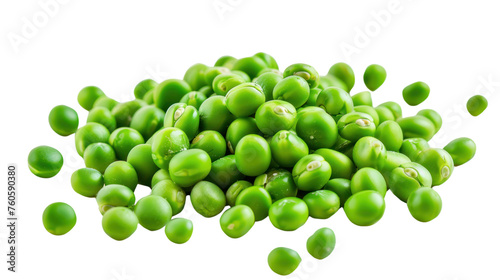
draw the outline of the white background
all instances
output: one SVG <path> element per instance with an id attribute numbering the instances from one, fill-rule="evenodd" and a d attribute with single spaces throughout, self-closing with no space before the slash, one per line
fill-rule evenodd
<path id="1" fill-rule="evenodd" d="M 70 0 L 52 7 L 49 17 L 40 4 L 50 1 L 0 1 L 1 177 L 2 186 L 6 186 L 7 163 L 17 163 L 19 171 L 18 211 L 19 221 L 18 274 L 6 273 L 6 264 L 2 261 L 0 279 L 99 279 L 114 280 L 147 279 L 282 279 L 267 267 L 267 255 L 275 246 L 286 246 L 297 250 L 303 259 L 301 266 L 286 279 L 424 279 L 433 280 L 500 279 L 500 222 L 499 191 L 497 158 L 499 154 L 498 133 L 500 82 L 500 45 L 498 28 L 500 24 L 497 1 L 249 1 L 242 0 L 140 1 L 84 1 Z M 350 224 L 342 209 L 329 220 L 310 220 L 296 232 L 283 232 L 273 228 L 268 219 L 256 224 L 246 236 L 237 240 L 228 239 L 219 228 L 218 216 L 207 220 L 194 212 L 189 202 L 181 216 L 193 219 L 195 227 L 193 237 L 186 245 L 176 245 L 168 241 L 163 231 L 149 232 L 141 228 L 130 238 L 122 242 L 114 241 L 104 234 L 95 201 L 76 195 L 69 182 L 72 171 L 84 165 L 74 150 L 74 135 L 63 139 L 51 131 L 47 119 L 50 109 L 57 104 L 65 104 L 77 109 L 82 125 L 87 117 L 76 101 L 77 92 L 86 85 L 98 85 L 109 96 L 120 101 L 131 100 L 135 84 L 146 77 L 161 81 L 168 78 L 181 78 L 188 67 L 197 62 L 212 64 L 222 55 L 249 56 L 260 51 L 273 54 L 282 69 L 295 62 L 309 63 L 324 75 L 334 62 L 345 61 L 351 64 L 357 76 L 354 93 L 365 89 L 361 77 L 366 66 L 375 63 L 383 65 L 389 74 L 386 83 L 373 94 L 375 105 L 389 99 L 402 103 L 401 89 L 406 85 L 421 79 L 431 86 L 431 96 L 418 108 L 403 107 L 406 116 L 426 107 L 438 110 L 444 118 L 443 127 L 432 144 L 441 147 L 456 137 L 469 136 L 477 142 L 477 155 L 472 161 L 456 169 L 451 179 L 443 185 L 435 188 L 443 199 L 443 210 L 438 218 L 427 224 L 414 221 L 404 204 L 388 192 L 385 216 L 375 226 L 364 228 Z M 66 158 L 64 168 L 56 177 L 46 180 L 35 177 L 27 168 L 27 156 L 32 147 L 44 144 L 58 148 Z M 68 234 L 57 238 L 44 230 L 40 216 L 47 205 L 61 200 L 72 205 L 78 216 L 77 226 Z M 329 258 L 319 261 L 309 256 L 305 248 L 306 238 L 322 226 L 332 227 L 337 237 L 337 247 Z M 488 96 L 489 107 L 481 116 L 474 118 L 465 112 L 465 103 L 474 93 Z M 0 252 L 5 259 L 7 231 L 4 218 L 0 230 Z M 1 218 L 6 216 L 6 189 L 2 188 L 0 199 Z M 137 197 L 148 194 L 147 188 L 138 186 Z M 35 24 L 35 29 L 23 34 L 28 22 Z"/>

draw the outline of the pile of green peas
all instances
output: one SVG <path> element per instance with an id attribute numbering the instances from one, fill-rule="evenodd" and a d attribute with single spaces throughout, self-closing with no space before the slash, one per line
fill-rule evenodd
<path id="1" fill-rule="evenodd" d="M 402 106 L 392 101 L 373 106 L 371 94 L 384 84 L 388 73 L 381 65 L 368 65 L 362 77 L 367 90 L 356 93 L 351 92 L 355 82 L 354 70 L 345 63 L 335 63 L 323 77 L 310 65 L 299 63 L 288 66 L 281 72 L 275 59 L 266 53 L 258 53 L 252 56 L 238 59 L 230 56 L 220 57 L 212 67 L 198 63 L 189 68 L 182 79 L 169 79 L 159 83 L 150 79 L 141 81 L 134 89 L 135 100 L 120 103 L 107 96 L 97 86 L 84 87 L 78 95 L 78 103 L 89 112 L 87 122 L 79 127 L 79 117 L 74 109 L 63 105 L 55 106 L 49 114 L 49 126 L 60 136 L 75 135 L 75 148 L 86 166 L 75 171 L 71 178 L 71 185 L 75 192 L 85 197 L 94 198 L 102 217 L 102 227 L 105 233 L 115 240 L 123 240 L 131 236 L 139 225 L 150 231 L 164 229 L 168 239 L 177 244 L 187 243 L 193 232 L 193 223 L 189 219 L 177 217 L 183 211 L 188 195 L 195 211 L 208 219 L 221 214 L 219 221 L 222 232 L 231 238 L 241 238 L 258 222 L 268 217 L 273 226 L 283 231 L 294 231 L 304 225 L 309 218 L 328 219 L 342 208 L 350 221 L 357 226 L 371 226 L 383 217 L 388 190 L 407 205 L 410 213 L 417 221 L 428 222 L 438 217 L 442 207 L 441 197 L 433 188 L 446 182 L 456 167 L 474 158 L 476 150 L 474 140 L 464 137 L 453 140 L 443 148 L 431 148 L 428 142 L 442 127 L 442 119 L 438 112 L 431 109 L 423 109 L 413 116 L 403 116 Z M 40 145 L 31 151 L 28 160 L 30 170 L 38 177 L 47 178 L 55 176 L 63 166 L 63 157 L 55 148 Z M 68 204 L 59 202 L 48 206 L 43 215 L 44 226 L 51 234 L 62 235 L 70 231 L 76 223 L 76 214 Z M 302 260 L 297 252 L 289 248 L 279 247 L 270 252 L 268 262 L 271 269 L 281 275 L 291 274 Z M 321 228 L 306 241 L 307 251 L 318 260 L 329 256 L 335 247 L 335 233 L 329 228 Z M 421 81 L 409 85 L 402 90 L 403 98 L 410 107 L 418 105 L 428 98 L 431 88 Z M 486 108 L 487 102 L 478 96 L 466 105 L 476 117 Z M 134 192 L 138 186 L 151 188 L 150 195 L 137 199 Z"/>

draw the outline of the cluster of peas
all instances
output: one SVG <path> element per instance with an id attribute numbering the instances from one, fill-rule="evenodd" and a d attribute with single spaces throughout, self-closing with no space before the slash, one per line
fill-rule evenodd
<path id="1" fill-rule="evenodd" d="M 195 210 L 204 217 L 213 217 L 222 212 L 227 204 L 231 207 L 220 216 L 221 230 L 231 238 L 239 238 L 246 234 L 256 222 L 268 217 L 276 228 L 291 232 L 304 225 L 308 218 L 327 219 L 343 207 L 349 221 L 360 226 L 372 225 L 382 218 L 385 210 L 384 198 L 388 189 L 407 205 L 412 216 L 423 223 L 433 220 L 441 212 L 441 198 L 432 187 L 443 184 L 452 174 L 454 167 L 469 161 L 475 155 L 476 145 L 470 138 L 457 138 L 443 148 L 431 148 L 427 142 L 441 129 L 442 119 L 436 111 L 429 109 L 420 110 L 415 116 L 403 117 L 400 105 L 391 101 L 373 107 L 371 96 L 386 80 L 386 70 L 380 65 L 369 65 L 362 79 L 369 90 L 350 95 L 355 79 L 353 71 L 346 63 L 338 63 L 332 66 L 327 75 L 321 77 L 313 67 L 301 63 L 290 65 L 281 73 L 274 58 L 264 53 L 239 59 L 228 56 L 221 57 L 212 67 L 197 63 L 188 69 L 183 79 L 170 79 L 158 84 L 150 79 L 139 82 L 134 91 L 136 100 L 120 103 L 110 98 L 95 86 L 84 87 L 78 95 L 78 103 L 89 112 L 86 124 L 78 129 L 78 115 L 72 108 L 62 105 L 53 108 L 49 116 L 50 127 L 63 137 L 75 133 L 76 151 L 83 157 L 86 167 L 75 171 L 70 180 L 75 192 L 87 197 L 95 197 L 100 211 L 103 215 L 102 226 L 106 234 L 117 240 L 124 240 L 133 234 L 139 224 L 152 231 L 165 227 L 166 237 L 178 244 L 189 241 L 193 230 L 192 221 L 182 218 L 171 218 L 183 210 L 187 193 Z M 30 170 L 39 177 L 48 178 L 56 175 L 62 166 L 63 158 L 56 149 L 44 145 L 32 150 L 28 158 Z M 71 230 L 77 221 L 72 207 L 64 203 L 55 203 L 48 206 L 43 214 L 44 227 L 52 234 L 61 235 Z M 286 275 L 294 271 L 302 259 L 293 249 L 278 247 L 268 255 L 269 267 L 278 274 Z M 323 259 L 334 250 L 335 234 L 330 228 L 321 228 L 307 240 L 307 249 L 314 258 Z M 407 86 L 402 92 L 404 100 L 412 107 L 421 103 L 429 96 L 430 88 L 424 82 L 416 82 Z M 475 96 L 466 105 L 473 116 L 479 115 L 487 106 L 485 97 Z M 151 194 L 136 201 L 134 191 L 139 184 L 151 187 Z"/>

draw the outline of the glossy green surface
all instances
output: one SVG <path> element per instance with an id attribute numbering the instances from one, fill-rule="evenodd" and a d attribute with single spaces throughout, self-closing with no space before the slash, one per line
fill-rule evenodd
<path id="1" fill-rule="evenodd" d="M 105 169 L 112 163 L 116 161 L 116 157 L 114 149 L 109 144 L 105 143 L 95 143 L 88 146 L 85 150 L 83 157 L 86 167 L 95 169 L 99 171 L 100 173 L 104 173 Z"/>
<path id="2" fill-rule="evenodd" d="M 172 209 L 168 202 L 164 198 L 160 196 L 154 195 L 150 195 L 142 198 L 138 201 L 134 208 L 135 213 L 141 226 L 151 231 L 155 231 L 163 228 L 166 224 L 172 217 Z"/>
<path id="3" fill-rule="evenodd" d="M 419 115 L 408 117 L 400 119 L 397 121 L 401 128 L 402 129 L 404 138 L 422 138 L 428 141 L 433 137 L 436 132 L 434 123 L 426 117 Z"/>
<path id="4" fill-rule="evenodd" d="M 234 151 L 241 138 L 249 134 L 259 134 L 260 132 L 255 119 L 250 117 L 244 118 L 238 118 L 231 123 L 228 128 L 226 133 L 227 147 L 230 153 L 234 154 Z"/>
<path id="5" fill-rule="evenodd" d="M 380 123 L 380 121 L 379 116 L 375 108 L 372 107 L 367 105 L 361 105 L 357 106 L 354 106 L 354 112 L 358 112 L 367 114 L 371 116 L 376 127 L 378 127 Z"/>
<path id="6" fill-rule="evenodd" d="M 440 185 L 447 181 L 451 175 L 453 171 L 454 167 L 454 163 L 452 157 L 446 150 L 437 148 L 430 148 L 426 150 L 421 152 L 415 160 L 418 163 L 425 167 L 430 173 L 432 177 L 432 185 L 435 186 Z"/>
<path id="7" fill-rule="evenodd" d="M 278 65 L 276 61 L 272 56 L 268 54 L 263 52 L 260 52 L 253 55 L 255 57 L 257 57 L 263 60 L 267 66 L 268 67 L 272 69 L 278 69 Z"/>
<path id="8" fill-rule="evenodd" d="M 298 136 L 303 139 L 312 150 L 323 148 L 331 148 L 336 142 L 338 135 L 337 125 L 334 119 L 327 113 L 325 111 L 315 107 L 307 107 L 299 111 L 297 115 L 296 131 Z"/>
<path id="9" fill-rule="evenodd" d="M 467 102 L 466 107 L 469 113 L 473 116 L 478 116 L 487 108 L 488 104 L 488 103 L 487 99 L 483 96 L 479 95 L 475 95 L 470 98 Z"/>
<path id="10" fill-rule="evenodd" d="M 430 88 L 426 83 L 419 81 L 406 86 L 403 90 L 403 98 L 408 105 L 414 106 L 418 105 L 424 101 L 426 100 L 429 95 L 430 91 Z"/>
<path id="11" fill-rule="evenodd" d="M 215 93 L 222 96 L 226 96 L 227 93 L 233 88 L 237 86 L 246 82 L 246 80 L 239 75 L 234 73 L 224 73 L 215 77 L 213 81 L 212 87 Z"/>
<path id="12" fill-rule="evenodd" d="M 159 169 L 153 176 L 151 182 L 151 187 L 153 187 L 158 183 L 161 181 L 165 180 L 170 179 L 170 176 L 167 170 L 165 169 Z"/>
<path id="13" fill-rule="evenodd" d="M 132 118 L 130 125 L 131 128 L 136 130 L 142 135 L 145 140 L 149 139 L 152 135 L 163 127 L 163 123 L 165 116 L 165 112 L 155 106 L 149 105 L 150 106 L 145 106 L 141 108 L 136 112 Z"/>
<path id="14" fill-rule="evenodd" d="M 301 258 L 297 252 L 291 249 L 282 247 L 279 247 L 274 249 L 269 253 L 268 258 L 268 264 L 271 270 L 279 275 L 288 275 L 295 271 L 301 262 Z"/>
<path id="15" fill-rule="evenodd" d="M 200 149 L 188 149 L 190 150 L 183 151 L 173 156 L 169 164 L 169 173 L 172 181 L 181 187 L 188 187 L 193 185 L 202 180 L 209 174 L 211 167 L 211 162 L 209 154 L 204 151 Z"/>
<path id="16" fill-rule="evenodd" d="M 393 113 L 389 108 L 382 106 L 376 106 L 375 109 L 379 117 L 379 123 L 382 123 L 388 120 L 390 120 L 395 121 L 396 119 Z"/>
<path id="17" fill-rule="evenodd" d="M 113 99 L 106 96 L 100 96 L 94 103 L 93 108 L 102 107 L 106 108 L 111 111 L 113 110 L 113 109 L 119 102 Z"/>
<path id="18" fill-rule="evenodd" d="M 407 163 L 411 162 L 410 158 L 409 158 L 404 154 L 397 152 L 391 151 L 387 151 L 387 156 L 383 163 L 379 166 L 378 165 L 378 169 L 382 174 L 387 182 L 389 181 L 389 177 L 392 171 L 396 168 L 405 163 Z"/>
<path id="19" fill-rule="evenodd" d="M 255 218 L 254 214 L 252 210 L 249 206 L 245 205 L 238 205 L 228 209 L 221 215 L 220 220 L 220 226 L 223 232 L 228 236 L 232 238 L 239 238 L 245 235 L 253 226 L 255 222 Z"/>
<path id="20" fill-rule="evenodd" d="M 320 78 L 320 82 L 317 88 L 321 90 L 331 87 L 337 87 L 342 89 L 346 91 L 348 91 L 348 88 L 344 82 L 340 79 L 338 77 L 327 74 L 328 75 L 322 76 Z"/>
<path id="21" fill-rule="evenodd" d="M 234 57 L 230 56 L 222 56 L 215 62 L 214 66 L 223 67 L 232 68 L 232 65 L 238 60 Z"/>
<path id="22" fill-rule="evenodd" d="M 191 238 L 193 231 L 193 225 L 192 221 L 184 218 L 176 218 L 171 220 L 166 224 L 165 229 L 165 233 L 168 239 L 172 242 L 178 244 L 182 244 L 187 242 Z"/>
<path id="23" fill-rule="evenodd" d="M 198 91 L 192 91 L 185 95 L 181 98 L 180 103 L 184 103 L 186 104 L 195 107 L 198 111 L 201 105 L 207 98 L 204 94 Z"/>
<path id="24" fill-rule="evenodd" d="M 207 83 L 205 77 L 205 71 L 209 68 L 208 66 L 201 63 L 196 63 L 187 69 L 184 75 L 183 80 L 186 81 L 192 90 L 196 91 L 203 87 L 207 85 Z"/>
<path id="25" fill-rule="evenodd" d="M 226 200 L 228 205 L 232 207 L 233 206 L 235 206 L 236 200 L 236 199 L 241 192 L 242 191 L 247 188 L 253 186 L 250 182 L 242 180 L 240 180 L 235 182 L 227 189 L 226 194 Z"/>
<path id="26" fill-rule="evenodd" d="M 364 82 L 366 86 L 369 90 L 374 91 L 378 89 L 385 81 L 387 76 L 386 70 L 381 66 L 377 64 L 373 64 L 368 66 L 365 70 L 363 77 Z"/>
<path id="27" fill-rule="evenodd" d="M 226 105 L 226 101 L 225 97 L 221 96 L 213 96 L 208 98 L 202 103 L 199 110 L 200 118 L 200 131 L 209 130 L 215 130 L 224 135 L 227 129 L 230 124 L 235 118 L 227 108 Z"/>
<path id="28" fill-rule="evenodd" d="M 152 144 L 152 158 L 155 163 L 159 168 L 168 169 L 169 162 L 175 154 L 188 149 L 190 145 L 189 140 L 186 134 L 181 130 L 177 128 L 165 128 L 156 133 L 153 137 Z"/>
<path id="29" fill-rule="evenodd" d="M 165 114 L 164 121 L 164 127 L 175 127 L 180 129 L 185 132 L 189 140 L 191 140 L 197 135 L 200 122 L 200 118 L 198 110 L 194 107 L 183 103 L 175 103 L 170 106 Z"/>
<path id="30" fill-rule="evenodd" d="M 83 196 L 90 197 L 95 197 L 99 191 L 104 185 L 104 179 L 101 173 L 95 169 L 87 168 L 82 168 L 77 170 L 72 174 L 71 179 L 71 185 L 74 191 Z"/>
<path id="31" fill-rule="evenodd" d="M 267 101 L 272 100 L 273 98 L 273 91 L 275 86 L 282 80 L 283 80 L 283 76 L 277 73 L 272 72 L 268 72 L 266 73 L 260 74 L 254 81 L 256 84 L 260 85 Z"/>
<path id="32" fill-rule="evenodd" d="M 432 179 L 431 175 L 427 169 L 421 165 L 417 163 L 413 162 L 407 162 L 409 163 L 404 163 L 397 167 L 392 170 L 388 178 L 388 184 L 390 188 L 392 193 L 402 201 L 407 202 L 408 198 L 413 192 L 422 187 L 430 188 L 432 184 Z"/>
<path id="33" fill-rule="evenodd" d="M 173 79 L 168 79 L 159 84 L 154 90 L 154 102 L 157 107 L 165 111 L 173 104 L 179 102 L 184 95 L 192 91 L 188 83 L 183 80 Z"/>
<path id="34" fill-rule="evenodd" d="M 308 191 L 313 191 L 321 189 L 329 180 L 331 176 L 331 169 L 330 165 L 322 156 L 315 154 L 310 154 L 300 159 L 294 167 L 292 172 L 294 180 L 299 190 Z"/>
<path id="35" fill-rule="evenodd" d="M 309 212 L 307 204 L 301 199 L 296 197 L 287 197 L 277 201 L 273 203 L 269 209 L 269 218 L 274 227 L 284 231 L 293 231 L 305 224 L 309 216 Z"/>
<path id="36" fill-rule="evenodd" d="M 354 172 L 355 168 L 354 164 L 350 158 L 342 153 L 332 149 L 321 148 L 313 152 L 323 157 L 327 161 L 331 167 L 332 173 L 330 179 L 337 178 L 341 178 L 350 179 Z"/>
<path id="37" fill-rule="evenodd" d="M 172 215 L 173 217 L 182 211 L 185 205 L 186 198 L 186 194 L 184 190 L 180 186 L 176 184 L 170 179 L 166 179 L 161 181 L 160 181 L 154 185 L 151 191 L 151 195 L 157 195 L 164 198 L 168 203 L 171 207 Z"/>
<path id="38" fill-rule="evenodd" d="M 336 238 L 334 233 L 332 229 L 324 227 L 319 229 L 312 235 L 307 239 L 306 247 L 310 255 L 317 259 L 323 259 L 329 256 L 333 251 L 335 247 L 336 243 Z"/>
<path id="39" fill-rule="evenodd" d="M 400 153 L 405 154 L 410 160 L 415 161 L 418 156 L 421 152 L 426 150 L 430 148 L 430 146 L 426 140 L 422 138 L 408 138 L 403 141 L 403 142 L 400 149 Z"/>
<path id="40" fill-rule="evenodd" d="M 312 218 L 323 219 L 327 219 L 337 212 L 340 207 L 340 199 L 338 195 L 334 192 L 329 190 L 317 190 L 307 194 L 303 197 L 303 201 L 307 204 L 308 208 L 309 214 Z"/>
<path id="41" fill-rule="evenodd" d="M 46 230 L 50 233 L 54 235 L 63 235 L 69 232 L 75 225 L 77 221 L 76 215 L 72 207 L 65 203 L 61 202 L 57 202 L 51 204 L 46 207 L 43 213 L 42 218 L 43 224 Z"/>
<path id="42" fill-rule="evenodd" d="M 450 154 L 453 160 L 455 166 L 459 166 L 471 160 L 474 156 L 476 152 L 476 146 L 475 142 L 471 139 L 466 137 L 459 137 L 461 138 L 454 139 L 443 148 L 445 150 Z"/>
<path id="43" fill-rule="evenodd" d="M 102 227 L 105 233 L 112 238 L 118 241 L 125 240 L 133 234 L 137 228 L 139 221 L 137 217 L 133 211 L 128 208 L 122 207 L 116 207 L 111 209 L 104 214 L 102 220 Z"/>
<path id="44" fill-rule="evenodd" d="M 376 129 L 374 136 L 382 142 L 388 151 L 399 151 L 403 143 L 403 132 L 399 124 L 395 121 L 387 120 L 379 125 Z"/>
<path id="45" fill-rule="evenodd" d="M 363 105 L 368 106 L 373 106 L 371 92 L 369 91 L 362 91 L 352 96 L 353 105 L 355 106 L 359 106 Z"/>
<path id="46" fill-rule="evenodd" d="M 58 174 L 61 169 L 63 165 L 63 158 L 60 152 L 54 148 L 47 146 L 38 146 L 30 151 L 28 158 L 28 165 L 31 172 L 35 175 L 42 178 L 50 178 Z"/>
<path id="47" fill-rule="evenodd" d="M 105 95 L 103 91 L 99 88 L 95 86 L 89 86 L 85 87 L 79 92 L 78 97 L 78 102 L 84 109 L 88 111 L 92 109 L 95 102 L 98 98 Z"/>
<path id="48" fill-rule="evenodd" d="M 351 193 L 354 194 L 367 190 L 374 190 L 380 193 L 384 198 L 387 190 L 387 185 L 385 180 L 381 173 L 377 170 L 373 168 L 369 167 L 365 167 L 359 169 L 353 176 L 351 180 Z"/>
<path id="49" fill-rule="evenodd" d="M 349 179 L 339 178 L 335 178 L 330 180 L 329 180 L 325 186 L 324 187 L 325 190 L 329 190 L 334 192 L 335 193 L 336 193 L 339 198 L 340 206 L 343 207 L 345 203 L 346 200 L 352 195 L 351 188 L 351 182 Z"/>
<path id="50" fill-rule="evenodd" d="M 192 205 L 196 212 L 207 218 L 212 217 L 217 215 L 222 211 L 226 204 L 226 200 L 224 192 L 216 185 L 212 183 L 205 181 L 199 181 L 193 188 L 190 193 L 191 201 Z"/>
<path id="51" fill-rule="evenodd" d="M 396 120 L 402 117 L 402 115 L 403 115 L 401 106 L 397 103 L 392 101 L 388 101 L 376 106 L 379 107 L 384 107 L 390 110 L 391 111 L 393 115 L 395 120 Z"/>
<path id="52" fill-rule="evenodd" d="M 272 138 L 270 142 L 270 146 L 273 160 L 281 167 L 290 168 L 294 166 L 301 158 L 309 154 L 309 149 L 307 145 L 296 133 L 292 131 L 283 130 L 277 132 Z"/>
<path id="53" fill-rule="evenodd" d="M 143 80 L 136 85 L 134 89 L 134 95 L 136 99 L 143 99 L 147 92 L 155 88 L 158 84 L 157 82 L 151 79 L 147 79 Z"/>
<path id="54" fill-rule="evenodd" d="M 226 67 L 223 67 L 218 66 L 214 67 L 210 67 L 206 69 L 204 73 L 206 85 L 212 87 L 214 79 L 219 75 L 222 74 L 226 73 L 230 73 L 230 69 Z"/>
<path id="55" fill-rule="evenodd" d="M 357 112 L 351 112 L 344 115 L 338 120 L 337 124 L 340 136 L 345 139 L 350 141 L 355 142 L 361 138 L 367 136 L 375 136 L 376 126 L 371 116 L 365 113 Z"/>
<path id="56" fill-rule="evenodd" d="M 437 133 L 440 129 L 442 125 L 442 118 L 439 113 L 434 110 L 430 109 L 422 109 L 424 110 L 420 110 L 417 114 L 418 115 L 425 117 L 431 121 L 434 125 L 435 133 Z"/>
<path id="57" fill-rule="evenodd" d="M 115 118 L 114 117 L 109 109 L 102 107 L 97 107 L 90 110 L 87 119 L 87 123 L 99 123 L 105 126 L 108 130 L 109 131 L 114 131 L 117 127 Z"/>
<path id="58" fill-rule="evenodd" d="M 264 219 L 268 216 L 269 211 L 272 204 L 272 199 L 270 195 L 263 187 L 259 186 L 254 186 L 243 189 L 236 198 L 235 205 L 244 205 L 249 206 L 252 210 L 255 217 L 255 221 L 260 221 Z"/>
<path id="59" fill-rule="evenodd" d="M 372 190 L 367 190 L 352 195 L 345 203 L 344 208 L 346 215 L 351 222 L 359 226 L 369 226 L 374 224 L 379 221 L 382 217 L 385 211 L 385 202 L 383 196 L 379 192 Z"/>
<path id="60" fill-rule="evenodd" d="M 236 163 L 236 159 L 235 155 L 228 155 L 213 162 L 212 163 L 211 170 L 207 178 L 207 180 L 214 183 L 222 189 L 225 190 L 235 182 L 244 179 L 245 176 L 238 170 Z"/>
<path id="61" fill-rule="evenodd" d="M 62 136 L 67 136 L 72 134 L 76 132 L 78 128 L 79 120 L 78 115 L 76 111 L 70 107 L 63 105 L 56 106 L 50 111 L 48 119 L 49 119 L 49 124 L 53 131 Z"/>
<path id="62" fill-rule="evenodd" d="M 379 140 L 373 137 L 368 136 L 362 138 L 355 143 L 353 150 L 353 160 L 355 164 L 358 168 L 369 167 L 376 168 L 380 166 L 385 160 L 387 156 L 387 151 L 383 143 Z"/>
<path id="63" fill-rule="evenodd" d="M 254 114 L 257 110 L 265 101 L 265 96 L 259 84 L 253 83 L 244 83 L 239 85 L 232 88 L 225 96 L 226 100 L 226 106 L 229 111 L 236 117 L 247 117 Z"/>
<path id="64" fill-rule="evenodd" d="M 430 188 L 420 188 L 411 194 L 408 200 L 407 205 L 410 212 L 413 217 L 417 220 L 421 222 L 428 222 L 436 218 L 440 214 L 442 207 L 442 201 L 438 193 L 434 189 Z"/>
<path id="65" fill-rule="evenodd" d="M 334 64 L 330 69 L 329 68 L 328 74 L 332 75 L 338 78 L 344 82 L 347 87 L 347 91 L 350 92 L 350 91 L 354 85 L 355 81 L 355 77 L 354 72 L 351 67 L 347 64 L 342 62 Z"/>
<path id="66" fill-rule="evenodd" d="M 288 130 L 292 128 L 295 122 L 297 114 L 295 107 L 291 104 L 285 101 L 281 100 L 272 100 L 266 102 L 260 106 L 257 110 L 255 114 L 256 125 L 263 134 L 272 136 L 276 134 L 279 130 Z"/>
<path id="67" fill-rule="evenodd" d="M 116 121 L 117 127 L 126 127 L 130 126 L 131 121 L 134 115 L 141 107 L 146 106 L 149 104 L 142 100 L 133 100 L 115 105 L 111 111 L 112 115 L 114 116 Z"/>
<path id="68" fill-rule="evenodd" d="M 271 197 L 273 202 L 274 202 L 285 197 L 294 197 L 297 195 L 298 189 L 293 179 L 292 175 L 289 171 L 282 169 L 278 169 L 276 170 L 272 170 L 256 178 L 254 185 L 263 186 L 267 190 Z"/>
<path id="69" fill-rule="evenodd" d="M 134 147 L 129 153 L 127 158 L 127 162 L 131 164 L 137 173 L 138 178 L 138 182 L 143 185 L 152 187 L 151 182 L 154 175 L 159 169 L 152 159 L 152 150 L 151 145 L 147 144 L 141 144 Z"/>
<path id="70" fill-rule="evenodd" d="M 329 114 L 333 116 L 338 118 L 342 115 L 352 112 L 354 109 L 354 107 L 352 99 L 346 91 L 342 89 L 335 87 L 330 87 L 323 90 L 318 96 L 316 102 L 316 106 L 322 108 Z"/>
<path id="71" fill-rule="evenodd" d="M 224 138 L 219 132 L 211 130 L 207 130 L 198 134 L 193 140 L 190 147 L 192 149 L 200 149 L 207 152 L 212 162 L 217 160 L 225 156 L 226 152 L 226 143 Z"/>
<path id="72" fill-rule="evenodd" d="M 271 150 L 267 141 L 262 137 L 258 135 L 251 134 L 246 136 L 242 138 L 236 147 L 235 152 L 236 165 L 239 171 L 243 174 L 249 176 L 255 176 L 259 175 L 263 173 L 269 168 L 271 161 Z"/>
<path id="73" fill-rule="evenodd" d="M 110 134 L 106 127 L 98 123 L 89 123 L 84 126 L 78 129 L 75 135 L 75 143 L 76 149 L 79 155 L 83 156 L 85 150 L 90 144 L 97 143 L 107 143 L 110 136 Z"/>
<path id="74" fill-rule="evenodd" d="M 273 90 L 273 99 L 278 100 L 283 100 L 288 102 L 296 108 L 300 107 L 305 104 L 309 97 L 310 88 L 306 80 L 301 77 L 293 75 L 285 78 L 276 84 Z"/>
<path id="75" fill-rule="evenodd" d="M 108 166 L 105 171 L 103 175 L 104 177 L 104 181 L 105 185 L 118 184 L 126 186 L 134 191 L 138 183 L 138 177 L 137 173 L 134 168 L 131 164 L 125 161 L 116 161 Z"/>
<path id="76" fill-rule="evenodd" d="M 268 67 L 267 63 L 261 58 L 256 56 L 251 56 L 253 57 L 247 57 L 239 59 L 233 64 L 232 69 L 233 70 L 239 70 L 245 72 L 252 79 L 257 76 L 258 73 L 262 70 Z"/>
<path id="77" fill-rule="evenodd" d="M 284 78 L 291 76 L 298 76 L 306 80 L 310 88 L 314 88 L 318 86 L 320 78 L 320 77 L 317 71 L 311 66 L 306 64 L 301 63 L 297 63 L 289 66 L 284 70 L 283 75 Z"/>
<path id="78" fill-rule="evenodd" d="M 126 160 L 130 151 L 136 146 L 145 143 L 143 136 L 135 129 L 126 127 L 122 127 L 112 132 L 109 138 L 109 144 L 114 148 L 116 155 L 119 160 Z"/>
<path id="79" fill-rule="evenodd" d="M 96 196 L 96 200 L 98 205 L 99 211 L 103 214 L 113 207 L 117 207 L 121 206 L 126 207 L 132 207 L 135 202 L 135 196 L 132 190 L 124 185 L 111 184 L 105 186 L 98 192 Z"/>

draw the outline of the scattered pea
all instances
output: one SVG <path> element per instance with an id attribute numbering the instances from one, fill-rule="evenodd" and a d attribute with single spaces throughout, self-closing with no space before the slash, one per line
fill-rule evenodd
<path id="1" fill-rule="evenodd" d="M 54 235 L 63 235 L 67 233 L 75 226 L 77 219 L 76 215 L 72 207 L 65 203 L 61 202 L 57 202 L 51 204 L 45 208 L 42 217 L 43 224 L 46 230 L 50 233 Z"/>
<path id="2" fill-rule="evenodd" d="M 486 109 L 488 105 L 488 101 L 487 100 L 484 96 L 479 95 L 475 95 L 470 98 L 467 102 L 466 106 L 469 113 L 473 116 L 478 116 Z"/>
<path id="3" fill-rule="evenodd" d="M 63 158 L 60 152 L 52 147 L 46 146 L 40 146 L 31 150 L 28 156 L 28 163 L 30 171 L 35 175 L 42 178 L 49 178 L 53 177 L 58 174 L 61 169 L 63 165 Z"/>
<path id="4" fill-rule="evenodd" d="M 62 136 L 68 136 L 76 132 L 78 128 L 79 120 L 78 115 L 75 110 L 70 107 L 63 105 L 58 105 L 51 110 L 49 114 L 49 123 L 51 128 L 58 134 Z"/>

